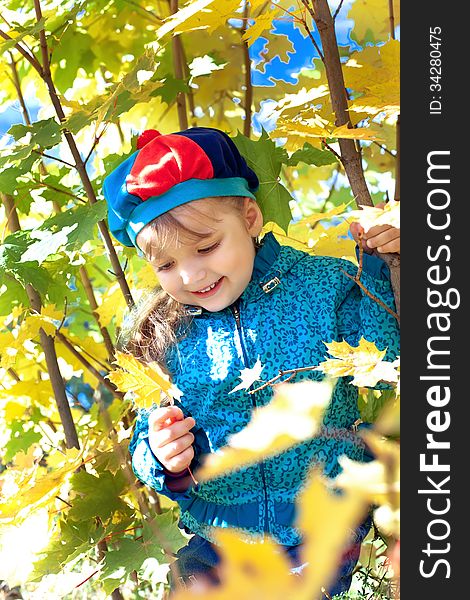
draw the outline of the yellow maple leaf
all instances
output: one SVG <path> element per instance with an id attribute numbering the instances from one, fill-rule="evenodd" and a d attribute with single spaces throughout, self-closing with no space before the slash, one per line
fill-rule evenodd
<path id="1" fill-rule="evenodd" d="M 271 30 L 273 20 L 278 16 L 280 10 L 270 10 L 270 12 L 266 14 L 262 14 L 258 16 L 254 19 L 254 23 L 249 26 L 246 31 L 242 37 L 242 41 L 247 41 L 249 47 L 263 34 L 265 30 Z"/>
<path id="2" fill-rule="evenodd" d="M 345 213 L 342 215 L 350 221 L 352 220 L 360 223 L 366 232 L 372 227 L 380 225 L 389 225 L 400 229 L 400 201 L 390 200 L 385 205 L 383 208 L 365 206 L 360 210 L 355 210 Z"/>
<path id="3" fill-rule="evenodd" d="M 42 306 L 40 314 L 36 313 L 30 314 L 22 321 L 16 341 L 17 347 L 21 346 L 26 340 L 34 340 L 39 334 L 39 330 L 43 329 L 48 335 L 53 336 L 58 326 L 64 315 L 63 311 L 57 310 L 54 305 Z"/>
<path id="4" fill-rule="evenodd" d="M 21 402 L 9 402 L 5 408 L 5 417 L 7 421 L 12 420 L 9 418 L 19 410 L 18 406 L 21 405 L 24 413 L 26 406 L 37 405 L 49 407 L 51 402 L 54 397 L 52 386 L 49 380 L 39 380 L 36 378 L 34 379 L 16 382 L 7 389 L 0 389 L 0 399 L 17 399 Z"/>
<path id="5" fill-rule="evenodd" d="M 345 490 L 352 491 L 361 496 L 369 503 L 380 505 L 387 504 L 394 509 L 399 506 L 400 480 L 400 446 L 398 442 L 386 440 L 371 429 L 360 433 L 376 457 L 375 460 L 365 463 L 352 460 L 345 456 L 338 458 L 343 471 L 334 479 L 333 484 Z"/>
<path id="6" fill-rule="evenodd" d="M 256 66 L 256 70 L 262 73 L 266 73 L 266 65 L 277 56 L 282 61 L 280 62 L 288 63 L 290 59 L 289 55 L 295 53 L 295 49 L 293 43 L 287 35 L 276 33 L 276 35 L 271 37 L 268 41 L 267 46 L 261 53 L 262 58 L 262 62 Z"/>
<path id="7" fill-rule="evenodd" d="M 333 577 L 340 562 L 342 554 L 351 540 L 352 532 L 366 512 L 367 504 L 360 495 L 353 493 L 339 495 L 331 492 L 318 470 L 313 470 L 307 486 L 298 498 L 299 514 L 297 525 L 301 530 L 305 540 L 305 544 L 302 554 L 302 559 L 308 564 L 302 572 L 302 588 L 311 592 L 309 598 L 320 596 L 321 587 L 327 588 Z"/>
<path id="8" fill-rule="evenodd" d="M 391 39 L 387 44 L 380 46 L 368 47 L 361 51 L 353 54 L 344 67 L 345 81 L 347 87 L 361 94 L 350 103 L 349 110 L 358 113 L 365 113 L 373 117 L 382 112 L 386 118 L 396 117 L 400 109 L 400 42 Z"/>
<path id="9" fill-rule="evenodd" d="M 382 381 L 394 382 L 398 381 L 398 374 L 393 363 L 383 360 L 386 350 L 380 351 L 374 343 L 366 341 L 362 336 L 357 347 L 354 347 L 345 341 L 339 342 L 334 341 L 330 343 L 325 343 L 329 352 L 334 358 L 325 361 L 319 364 L 318 369 L 327 374 L 334 377 L 353 376 L 352 384 L 358 386 L 368 386 L 372 387 L 376 385 L 378 381 Z"/>
<path id="10" fill-rule="evenodd" d="M 56 495 L 61 487 L 83 462 L 83 450 L 72 448 L 66 450 L 65 458 L 60 466 L 37 480 L 34 471 L 29 471 L 25 473 L 21 470 L 11 470 L 10 476 L 15 480 L 11 485 L 11 489 L 17 489 L 0 505 L 0 518 L 8 522 L 14 519 L 17 522 L 23 520 L 32 512 L 49 503 L 52 497 Z"/>
<path id="11" fill-rule="evenodd" d="M 360 41 L 364 40 L 369 30 L 372 32 L 376 41 L 381 41 L 389 39 L 390 35 L 390 20 L 389 3 L 382 0 L 355 0 L 346 17 L 355 21 L 353 30 L 354 36 Z M 394 0 L 393 3 L 394 23 L 396 27 L 400 21 L 400 1 Z"/>
<path id="12" fill-rule="evenodd" d="M 123 392 L 132 392 L 135 404 L 140 408 L 149 408 L 154 404 L 159 404 L 161 393 L 174 398 L 179 398 L 181 393 L 171 382 L 169 378 L 156 363 L 145 365 L 137 360 L 133 355 L 117 351 L 115 364 L 119 367 L 110 372 L 106 377 L 116 385 L 117 389 Z"/>
<path id="13" fill-rule="evenodd" d="M 118 282 L 107 289 L 101 300 L 100 304 L 96 310 L 99 317 L 99 322 L 102 327 L 107 327 L 111 322 L 114 317 L 117 321 L 121 321 L 125 311 L 127 310 L 127 305 Z"/>
<path id="14" fill-rule="evenodd" d="M 312 598 L 301 591 L 301 580 L 291 575 L 289 571 L 290 564 L 275 542 L 268 538 L 261 542 L 254 542 L 248 543 L 242 539 L 243 533 L 236 530 L 224 529 L 220 528 L 215 535 L 219 550 L 222 556 L 222 562 L 219 571 L 221 582 L 220 586 L 204 589 L 204 597 L 208 600 L 281 600 L 292 598 L 298 600 L 306 600 Z M 175 594 L 175 600 L 189 600 L 194 597 L 194 592 L 190 589 Z"/>
<path id="15" fill-rule="evenodd" d="M 253 414 L 251 420 L 243 430 L 231 436 L 226 446 L 215 453 L 207 455 L 203 465 L 197 474 L 198 479 L 209 479 L 240 468 L 281 452 L 301 441 L 313 437 L 321 426 L 323 413 L 331 397 L 335 382 L 328 379 L 323 381 L 304 381 L 293 384 L 280 384 L 275 386 L 273 399 L 267 406 L 257 409 Z"/>
<path id="16" fill-rule="evenodd" d="M 335 137 L 339 139 L 354 139 L 371 140 L 380 141 L 383 139 L 377 129 L 372 127 L 363 127 L 349 128 L 348 125 L 343 125 L 339 127 L 336 127 L 331 131 L 330 136 Z"/>
<path id="17" fill-rule="evenodd" d="M 320 223 L 314 230 L 315 234 L 312 245 L 312 251 L 315 255 L 322 256 L 331 256 L 340 258 L 344 258 L 357 265 L 355 253 L 355 248 L 356 244 L 354 240 L 349 234 L 349 224 L 345 221 L 338 225 L 331 227 L 325 227 Z"/>

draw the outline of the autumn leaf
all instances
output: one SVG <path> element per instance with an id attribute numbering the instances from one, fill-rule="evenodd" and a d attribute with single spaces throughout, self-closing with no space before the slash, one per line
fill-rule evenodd
<path id="1" fill-rule="evenodd" d="M 352 532 L 366 512 L 367 504 L 361 496 L 353 493 L 339 494 L 332 492 L 318 471 L 314 470 L 311 474 L 308 484 L 298 499 L 299 513 L 297 525 L 301 530 L 305 540 L 305 544 L 302 554 L 302 560 L 308 564 L 302 572 L 303 589 L 310 590 L 310 599 L 314 593 L 320 597 L 321 588 L 327 588 L 334 576 L 343 552 L 351 542 L 351 536 Z"/>
<path id="2" fill-rule="evenodd" d="M 390 200 L 381 208 L 365 206 L 360 210 L 355 210 L 348 212 L 343 215 L 349 221 L 353 220 L 359 222 L 366 232 L 372 227 L 380 225 L 389 225 L 396 228 L 400 228 L 400 201 Z"/>
<path id="3" fill-rule="evenodd" d="M 115 364 L 119 367 L 108 373 L 107 378 L 122 392 L 132 392 L 135 405 L 140 408 L 149 408 L 154 404 L 159 404 L 161 393 L 174 398 L 179 398 L 181 394 L 174 385 L 172 385 L 168 377 L 156 363 L 145 365 L 137 360 L 133 355 L 117 351 Z"/>
<path id="4" fill-rule="evenodd" d="M 336 377 L 353 376 L 352 384 L 358 386 L 367 386 L 374 387 L 379 381 L 398 382 L 398 374 L 393 364 L 382 360 L 386 353 L 386 350 L 380 351 L 374 343 L 366 341 L 362 336 L 357 347 L 352 347 L 347 341 L 326 343 L 329 354 L 334 357 L 319 364 L 318 369 L 331 376 Z"/>
<path id="5" fill-rule="evenodd" d="M 80 451 L 75 448 L 71 448 L 66 451 L 65 458 L 59 466 L 49 473 L 42 477 L 35 479 L 34 472 L 29 472 L 25 474 L 21 472 L 14 472 L 15 481 L 11 488 L 12 492 L 16 488 L 18 493 L 12 493 L 9 497 L 4 499 L 0 508 L 0 518 L 7 521 L 14 519 L 21 520 L 29 515 L 32 511 L 36 510 L 49 503 L 58 492 L 61 487 L 82 463 L 83 457 L 83 449 Z"/>
<path id="6" fill-rule="evenodd" d="M 375 460 L 366 463 L 354 461 L 345 456 L 340 457 L 339 461 L 343 471 L 335 478 L 333 484 L 347 491 L 352 491 L 366 499 L 368 503 L 380 505 L 388 504 L 395 510 L 399 505 L 400 481 L 400 446 L 398 442 L 386 440 L 373 431 L 362 431 L 361 434 L 375 456 Z"/>
<path id="7" fill-rule="evenodd" d="M 258 409 L 254 412 L 251 420 L 243 430 L 229 438 L 227 445 L 215 453 L 207 454 L 203 465 L 197 474 L 199 479 L 209 479 L 282 452 L 297 443 L 314 436 L 322 424 L 322 416 L 332 394 L 334 386 L 334 380 L 304 381 L 293 384 L 280 384 L 275 386 L 274 397 L 268 405 Z"/>

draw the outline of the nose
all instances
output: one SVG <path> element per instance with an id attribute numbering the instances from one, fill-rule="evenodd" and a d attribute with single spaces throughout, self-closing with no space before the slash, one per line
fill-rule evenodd
<path id="1" fill-rule="evenodd" d="M 182 281 L 185 286 L 190 286 L 204 281 L 207 277 L 207 273 L 205 269 L 198 265 L 193 262 L 183 265 L 180 270 L 180 276 Z"/>

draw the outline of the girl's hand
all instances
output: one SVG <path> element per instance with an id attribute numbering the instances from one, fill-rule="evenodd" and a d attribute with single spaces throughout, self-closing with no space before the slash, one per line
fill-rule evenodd
<path id="1" fill-rule="evenodd" d="M 362 226 L 359 223 L 355 222 L 351 224 L 350 228 L 351 234 L 358 243 L 359 235 L 362 231 L 363 235 L 362 240 L 362 246 L 365 252 L 371 254 L 375 248 L 379 253 L 400 253 L 400 229 L 398 229 L 389 225 L 378 225 L 371 228 L 366 232 Z"/>
<path id="2" fill-rule="evenodd" d="M 149 444 L 152 451 L 155 456 L 170 473 L 178 473 L 185 470 L 190 465 L 194 455 L 194 450 L 192 446 L 194 440 L 194 436 L 190 431 L 195 425 L 195 420 L 191 417 L 184 418 L 184 414 L 180 408 L 176 406 L 170 406 L 162 408 L 158 408 L 151 412 L 149 419 Z"/>

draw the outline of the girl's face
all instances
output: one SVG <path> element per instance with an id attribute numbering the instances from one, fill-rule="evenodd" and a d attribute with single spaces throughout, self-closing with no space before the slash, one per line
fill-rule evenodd
<path id="1" fill-rule="evenodd" d="M 183 233 L 171 237 L 162 250 L 156 254 L 153 250 L 151 262 L 162 288 L 177 301 L 183 304 L 199 306 L 211 312 L 219 311 L 231 305 L 243 293 L 251 278 L 255 255 L 253 240 L 260 232 L 262 227 L 262 217 L 260 209 L 252 200 L 244 198 L 241 211 L 229 206 L 221 208 L 220 200 L 202 199 L 190 203 L 195 210 L 184 210 L 189 205 L 184 205 L 171 211 L 183 228 L 195 232 L 199 236 L 191 236 Z"/>

